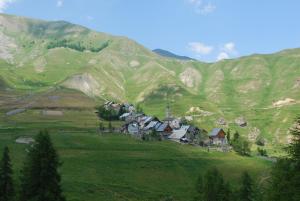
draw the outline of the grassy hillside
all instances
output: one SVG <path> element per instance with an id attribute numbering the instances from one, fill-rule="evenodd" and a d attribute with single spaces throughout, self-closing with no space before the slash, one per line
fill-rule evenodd
<path id="1" fill-rule="evenodd" d="M 192 200 L 195 190 L 195 184 L 197 177 L 210 168 L 217 167 L 222 173 L 227 181 L 229 179 L 234 186 L 239 182 L 240 176 L 243 171 L 248 170 L 257 181 L 263 183 L 264 178 L 268 176 L 269 167 L 271 166 L 270 162 L 257 158 L 240 157 L 232 153 L 209 152 L 192 146 L 169 142 L 143 142 L 127 136 L 109 135 L 102 136 L 90 130 L 80 131 L 64 131 L 52 129 L 52 137 L 54 144 L 60 155 L 63 165 L 61 169 L 63 188 L 68 201 L 93 201 L 104 200 L 119 201 L 130 200 L 134 201 L 143 200 L 155 201 L 170 194 L 179 201 L 187 201 Z M 12 160 L 14 167 L 15 177 L 18 178 L 20 170 L 25 159 L 27 145 L 16 144 L 15 139 L 20 136 L 32 136 L 36 131 L 28 130 L 2 130 L 0 134 L 0 151 L 7 144 L 11 151 Z"/>
<path id="2" fill-rule="evenodd" d="M 222 117 L 229 123 L 224 127 L 238 131 L 254 142 L 253 136 L 262 135 L 267 141 L 267 147 L 271 149 L 281 144 L 287 143 L 289 139 L 287 131 L 296 115 L 300 113 L 300 49 L 286 50 L 278 53 L 267 55 L 254 55 L 232 60 L 227 60 L 209 64 L 196 61 L 182 61 L 174 59 L 161 57 L 128 38 L 109 35 L 93 31 L 83 27 L 62 21 L 50 22 L 0 14 L 0 105 L 4 113 L 14 108 L 23 107 L 34 102 L 34 108 L 45 108 L 55 106 L 62 109 L 70 108 L 74 109 L 87 105 L 91 111 L 94 106 L 108 99 L 135 103 L 140 102 L 147 113 L 163 117 L 168 95 L 174 116 L 193 116 L 195 123 L 208 130 L 219 125 L 215 122 Z M 239 117 L 244 117 L 249 125 L 245 128 L 239 128 L 233 121 Z M 49 93 L 63 98 L 61 102 L 46 101 Z M 74 93 L 80 103 L 74 105 L 70 98 Z M 8 122 L 19 122 L 18 117 L 5 117 Z M 65 94 L 59 91 L 73 89 Z M 37 95 L 41 101 L 33 101 Z M 194 107 L 194 112 L 187 113 Z M 30 115 L 26 121 L 31 122 Z"/>

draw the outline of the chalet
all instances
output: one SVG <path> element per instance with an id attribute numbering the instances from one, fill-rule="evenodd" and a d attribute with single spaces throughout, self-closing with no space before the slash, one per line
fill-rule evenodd
<path id="1" fill-rule="evenodd" d="M 209 135 L 210 140 L 211 144 L 216 145 L 222 145 L 227 144 L 226 134 L 225 133 L 223 129 L 221 128 L 214 128 Z"/>
<path id="2" fill-rule="evenodd" d="M 188 125 L 184 125 L 179 128 L 181 129 L 174 129 L 173 132 L 168 138 L 169 139 L 177 141 L 183 141 L 187 140 L 187 136 L 188 130 L 190 126 Z"/>
<path id="3" fill-rule="evenodd" d="M 139 126 L 138 122 L 134 121 L 130 123 L 129 123 L 127 127 L 128 133 L 130 134 L 135 135 L 139 134 Z"/>
<path id="4" fill-rule="evenodd" d="M 161 125 L 161 122 L 157 121 L 151 121 L 147 126 L 143 128 L 143 131 L 147 133 L 151 132 L 152 131 L 157 129 L 157 127 Z"/>
<path id="5" fill-rule="evenodd" d="M 146 127 L 151 121 L 159 121 L 159 119 L 155 117 L 149 116 L 145 116 L 139 119 L 139 123 L 141 127 L 142 128 Z"/>
<path id="6" fill-rule="evenodd" d="M 128 115 L 125 119 L 125 121 L 127 124 L 133 121 L 141 122 L 139 121 L 146 115 L 139 113 L 130 113 L 130 115 Z"/>
<path id="7" fill-rule="evenodd" d="M 156 131 L 164 137 L 165 137 L 165 138 L 171 134 L 172 134 L 173 129 L 171 127 L 168 123 L 164 122 L 165 123 L 161 123 L 156 129 Z"/>

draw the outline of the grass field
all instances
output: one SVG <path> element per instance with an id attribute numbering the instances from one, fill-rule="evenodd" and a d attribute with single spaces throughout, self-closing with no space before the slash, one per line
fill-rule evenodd
<path id="1" fill-rule="evenodd" d="M 191 200 L 195 191 L 194 189 L 196 178 L 210 168 L 217 167 L 223 174 L 225 179 L 236 185 L 242 172 L 248 170 L 258 183 L 268 176 L 268 170 L 272 163 L 255 157 L 242 157 L 232 153 L 208 152 L 204 149 L 187 145 L 180 144 L 168 141 L 158 142 L 144 142 L 131 137 L 112 134 L 101 135 L 95 133 L 94 129 L 88 129 L 69 131 L 63 131 L 52 128 L 51 136 L 55 146 L 58 151 L 63 163 L 61 169 L 63 188 L 68 201 L 73 201 L 126 200 L 160 200 L 163 196 L 171 195 L 178 200 L 186 201 Z M 15 139 L 19 136 L 34 136 L 37 130 L 18 130 L 17 132 L 12 129 L 0 129 L 0 150 L 6 145 L 9 146 L 14 167 L 15 177 L 18 177 L 22 164 L 25 159 L 27 145 L 16 144 Z"/>

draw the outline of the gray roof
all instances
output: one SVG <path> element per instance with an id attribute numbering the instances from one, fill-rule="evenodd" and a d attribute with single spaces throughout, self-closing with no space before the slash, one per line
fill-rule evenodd
<path id="1" fill-rule="evenodd" d="M 125 118 L 129 116 L 130 115 L 132 114 L 129 113 L 125 113 L 121 115 L 120 118 Z"/>
<path id="2" fill-rule="evenodd" d="M 172 131 L 174 132 L 167 138 L 172 139 L 176 139 L 178 140 L 185 136 L 190 126 L 188 125 L 184 125 L 183 127 L 182 125 L 180 129 L 176 129 Z"/>
<path id="3" fill-rule="evenodd" d="M 161 132 L 163 132 L 168 125 L 168 123 L 166 122 L 159 125 L 159 126 L 156 130 L 156 131 Z"/>
<path id="4" fill-rule="evenodd" d="M 146 116 L 142 118 L 142 120 L 144 124 L 149 122 L 154 118 L 151 116 Z"/>
<path id="5" fill-rule="evenodd" d="M 213 137 L 218 135 L 218 133 L 223 129 L 221 128 L 214 128 L 209 135 L 209 136 Z"/>
<path id="6" fill-rule="evenodd" d="M 148 130 L 153 128 L 157 125 L 156 124 L 160 123 L 157 121 L 151 121 L 144 129 L 144 130 Z"/>
<path id="7" fill-rule="evenodd" d="M 159 128 L 162 124 L 163 123 L 159 122 L 155 125 L 154 129 L 155 129 L 157 132 Z"/>

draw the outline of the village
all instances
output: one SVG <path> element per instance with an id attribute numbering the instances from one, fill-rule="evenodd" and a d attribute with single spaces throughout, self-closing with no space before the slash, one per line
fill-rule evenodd
<path id="1" fill-rule="evenodd" d="M 221 149 L 219 150 L 225 151 L 231 148 L 230 147 L 226 135 L 225 131 L 221 128 L 215 128 L 208 132 L 204 129 L 193 125 L 188 122 L 185 118 L 177 117 L 172 116 L 169 104 L 166 107 L 165 118 L 161 120 L 157 117 L 145 114 L 140 108 L 128 103 L 120 104 L 108 101 L 101 107 L 98 112 L 98 116 L 103 119 L 110 120 L 118 119 L 125 123 L 119 128 L 113 130 L 120 133 L 128 134 L 143 140 L 169 140 L 181 143 L 196 145 L 203 147 L 217 147 Z"/>

